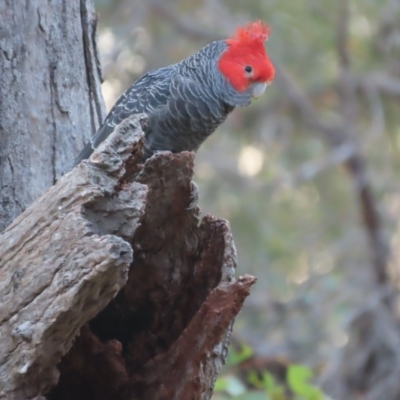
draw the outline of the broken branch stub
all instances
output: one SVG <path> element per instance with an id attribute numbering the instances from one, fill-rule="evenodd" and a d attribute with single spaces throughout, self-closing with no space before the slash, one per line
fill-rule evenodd
<path id="1" fill-rule="evenodd" d="M 39 253 L 24 271 L 42 277 L 39 284 L 32 285 L 29 276 L 25 281 L 26 285 L 12 292 L 4 308 L 12 317 L 8 321 L 11 330 L 22 325 L 20 339 L 14 339 L 7 354 L 15 354 L 14 365 L 22 343 L 26 353 L 31 355 L 26 372 L 14 371 L 13 376 L 22 378 L 15 385 L 9 384 L 8 393 L 30 395 L 43 394 L 57 380 L 56 363 L 64 356 L 58 366 L 60 376 L 57 384 L 47 395 L 47 399 L 184 399 L 210 399 L 216 377 L 225 360 L 232 323 L 256 278 L 247 276 L 235 281 L 236 253 L 228 222 L 208 215 L 199 222 L 200 211 L 196 205 L 197 187 L 193 181 L 194 154 L 189 152 L 176 153 L 160 152 L 141 165 L 143 141 L 141 126 L 146 123 L 143 115 L 127 118 L 89 159 L 65 176 L 11 226 L 0 240 L 0 275 L 8 272 L 11 276 L 18 268 L 12 262 L 17 255 L 10 254 L 5 262 L 2 256 L 14 246 L 19 248 L 19 265 L 26 265 L 24 251 Z M 29 342 L 22 338 L 32 325 L 35 332 Z M 3 246 L 11 237 L 15 238 L 13 246 Z M 30 306 L 30 319 L 23 313 Z M 40 246 L 42 236 L 48 241 Z M 46 292 L 46 298 L 35 301 Z"/>
<path id="2" fill-rule="evenodd" d="M 145 185 L 135 182 L 125 185 L 122 191 L 115 190 L 125 172 L 124 163 L 135 149 L 140 148 L 143 135 L 138 118 L 126 122 L 116 131 L 105 153 L 95 155 L 99 160 L 97 166 L 93 163 L 83 163 L 63 177 L 10 225 L 0 237 L 0 339 L 2 343 L 0 350 L 0 399 L 26 399 L 44 392 L 57 383 L 58 378 L 57 363 L 70 348 L 82 325 L 99 313 L 125 284 L 133 257 L 133 250 L 126 240 L 132 237 L 144 212 L 147 189 Z M 108 226 L 104 221 L 113 221 Z"/>

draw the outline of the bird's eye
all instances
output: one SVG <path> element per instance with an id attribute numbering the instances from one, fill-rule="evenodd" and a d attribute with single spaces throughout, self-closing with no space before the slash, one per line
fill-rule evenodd
<path id="1" fill-rule="evenodd" d="M 245 72 L 250 73 L 253 71 L 252 67 L 248 65 L 244 67 L 245 71 Z"/>

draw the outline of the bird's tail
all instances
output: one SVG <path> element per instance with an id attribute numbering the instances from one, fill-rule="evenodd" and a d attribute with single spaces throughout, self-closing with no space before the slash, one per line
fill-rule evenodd
<path id="1" fill-rule="evenodd" d="M 91 142 L 88 142 L 76 158 L 73 166 L 74 167 L 79 164 L 82 160 L 89 158 L 91 154 L 92 154 L 94 150 Z"/>

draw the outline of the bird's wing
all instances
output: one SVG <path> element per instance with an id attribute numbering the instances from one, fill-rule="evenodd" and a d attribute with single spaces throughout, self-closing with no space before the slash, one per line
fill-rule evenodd
<path id="1" fill-rule="evenodd" d="M 146 159 L 156 151 L 167 150 L 174 152 L 178 152 L 186 150 L 192 151 L 197 149 L 204 140 L 216 127 L 222 120 L 218 103 L 211 88 L 196 80 L 180 74 L 175 74 L 171 80 L 169 92 L 170 94 L 167 103 L 158 108 L 151 114 L 150 123 L 150 130 L 146 133 L 145 150 Z"/>
<path id="2" fill-rule="evenodd" d="M 121 122 L 130 115 L 143 112 L 149 114 L 158 108 L 166 104 L 170 95 L 170 86 L 172 71 L 168 68 L 164 68 L 159 70 L 153 71 L 148 73 L 142 77 L 121 96 L 113 107 L 104 121 L 103 125 L 93 137 L 91 141 L 95 149 L 113 130 Z"/>
<path id="3" fill-rule="evenodd" d="M 74 165 L 77 165 L 80 161 L 89 157 L 95 148 L 107 138 L 118 124 L 131 115 L 143 112 L 149 114 L 166 104 L 170 95 L 170 86 L 171 80 L 176 73 L 172 67 L 166 67 L 148 73 L 143 76 L 137 81 L 120 97 L 107 116 L 104 122 L 89 142 L 77 157 Z"/>

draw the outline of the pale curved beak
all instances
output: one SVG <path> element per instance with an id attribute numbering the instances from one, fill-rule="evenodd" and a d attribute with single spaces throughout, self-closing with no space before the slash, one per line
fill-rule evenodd
<path id="1" fill-rule="evenodd" d="M 263 95 L 264 92 L 269 83 L 263 82 L 257 82 L 251 84 L 251 93 L 253 98 L 258 98 Z"/>

